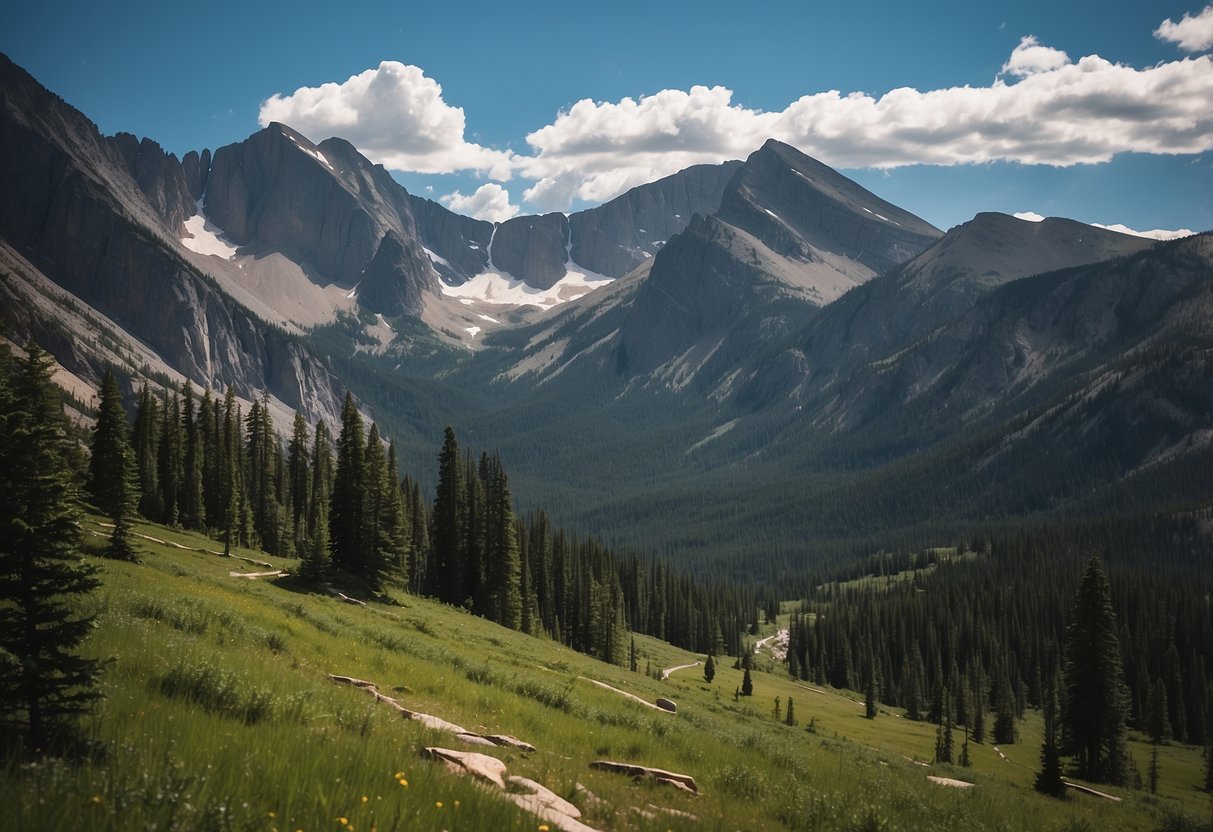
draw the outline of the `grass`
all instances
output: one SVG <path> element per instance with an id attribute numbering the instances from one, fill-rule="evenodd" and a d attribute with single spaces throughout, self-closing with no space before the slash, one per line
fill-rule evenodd
<path id="1" fill-rule="evenodd" d="M 539 830 L 540 821 L 492 792 L 419 756 L 424 745 L 460 747 L 452 737 L 402 719 L 361 691 L 331 684 L 329 672 L 368 679 L 406 705 L 483 733 L 511 733 L 536 745 L 536 753 L 492 749 L 510 768 L 581 804 L 591 827 L 616 830 L 763 829 L 1153 829 L 1175 810 L 1208 818 L 1208 795 L 1198 790 L 1202 763 L 1199 750 L 1172 745 L 1161 749 L 1162 786 L 1157 798 L 1128 790 L 1121 805 L 1079 796 L 1060 803 L 1031 791 L 1042 730 L 1035 714 L 1021 723 L 1022 743 L 1004 748 L 1005 761 L 988 745 L 971 744 L 973 767 L 921 766 L 934 752 L 934 726 L 903 719 L 893 708 L 867 721 L 858 694 L 803 687 L 760 659 L 752 697 L 733 700 L 742 674 L 721 658 L 713 685 L 704 682 L 701 668 L 682 669 L 662 683 L 642 672 L 703 659 L 648 637 L 636 636 L 641 673 L 602 664 L 551 642 L 507 631 L 457 609 L 404 595 L 362 607 L 303 591 L 292 580 L 258 581 L 229 577 L 234 562 L 216 556 L 145 542 L 143 564 L 104 561 L 99 626 L 86 645 L 90 655 L 111 659 L 102 684 L 105 699 L 81 727 L 93 750 L 73 761 L 11 757 L 1 762 L 0 793 L 14 829 L 387 830 Z M 620 759 L 689 773 L 700 783 L 699 798 L 588 768 L 598 758 Z M 589 683 L 597 679 L 652 700 L 662 695 L 678 701 L 678 715 L 659 713 Z M 216 548 L 203 538 L 154 526 L 140 531 L 181 545 Z M 794 698 L 799 727 L 777 723 L 771 714 L 775 697 Z M 928 772 L 973 781 L 972 790 L 943 789 L 925 781 Z M 699 822 L 673 814 L 639 815 L 649 805 L 695 814 Z M 592 810 L 576 795 L 579 782 L 602 799 Z M 1150 747 L 1135 741 L 1132 748 L 1144 776 Z M 292 561 L 250 555 L 291 569 Z"/>

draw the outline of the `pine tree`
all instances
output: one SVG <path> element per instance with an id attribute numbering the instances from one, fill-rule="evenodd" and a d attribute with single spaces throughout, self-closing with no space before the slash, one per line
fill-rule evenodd
<path id="1" fill-rule="evenodd" d="M 301 411 L 296 411 L 293 422 L 291 440 L 289 445 L 287 463 L 289 475 L 291 499 L 291 513 L 294 530 L 294 552 L 296 557 L 304 559 L 309 548 L 310 523 L 308 519 L 311 506 L 312 477 L 309 465 L 309 431 L 308 424 Z"/>
<path id="2" fill-rule="evenodd" d="M 223 507 L 223 526 L 224 556 L 230 556 L 233 544 L 239 543 L 241 529 L 242 483 L 242 468 L 239 450 L 240 444 L 239 433 L 240 417 L 233 388 L 229 386 L 225 394 L 223 410 L 223 423 L 220 460 L 220 476 L 221 490 L 220 503 Z"/>
<path id="3" fill-rule="evenodd" d="M 175 392 L 170 395 L 166 394 L 161 421 L 161 431 L 158 446 L 158 481 L 162 514 L 158 519 L 167 525 L 176 526 L 179 522 L 179 503 L 182 475 L 182 443 L 180 410 L 177 396 Z"/>
<path id="4" fill-rule="evenodd" d="M 120 500 L 118 494 L 125 471 L 125 449 L 129 447 L 126 416 L 122 407 L 121 396 L 112 368 L 106 368 L 101 385 L 97 420 L 92 434 L 88 489 L 99 512 L 111 518 L 118 512 Z"/>
<path id="5" fill-rule="evenodd" d="M 363 504 L 362 491 L 365 485 L 365 446 L 362 420 L 351 395 L 347 392 L 342 414 L 342 428 L 337 441 L 336 467 L 329 516 L 331 559 L 334 566 L 350 572 L 358 572 L 364 526 L 362 515 Z"/>
<path id="6" fill-rule="evenodd" d="M 1036 791 L 1059 798 L 1066 797 L 1066 789 L 1062 776 L 1057 727 L 1056 723 L 1058 714 L 1056 690 L 1056 685 L 1050 685 L 1044 696 L 1044 727 L 1045 731 L 1041 752 L 1041 769 L 1038 773 L 1034 784 Z"/>
<path id="7" fill-rule="evenodd" d="M 753 684 L 751 674 L 751 653 L 747 646 L 746 652 L 742 660 L 743 678 L 741 686 L 741 695 L 746 696 L 751 696 L 753 692 Z"/>
<path id="8" fill-rule="evenodd" d="M 93 431 L 89 472 L 90 486 L 97 508 L 111 519 L 113 527 L 106 554 L 113 559 L 134 561 L 139 558 L 133 542 L 133 526 L 139 498 L 135 457 L 128 438 L 126 416 L 121 405 L 121 396 L 112 370 L 107 369 L 102 382 L 98 419 Z"/>
<path id="9" fill-rule="evenodd" d="M 1148 774 L 1150 793 L 1156 795 L 1159 779 L 1158 756 L 1158 745 L 1171 734 L 1168 712 L 1167 687 L 1160 677 L 1152 686 L 1147 709 L 1147 731 L 1151 740 L 1151 757 Z"/>
<path id="10" fill-rule="evenodd" d="M 1064 737 L 1063 748 L 1075 756 L 1080 773 L 1088 779 L 1123 784 L 1128 780 L 1129 761 L 1126 743 L 1126 726 L 1128 695 L 1124 682 L 1115 612 L 1112 608 L 1110 588 L 1098 558 L 1091 558 L 1076 594 L 1066 640 Z"/>
<path id="11" fill-rule="evenodd" d="M 448 425 L 444 432 L 444 443 L 439 456 L 439 474 L 434 506 L 430 519 L 431 535 L 431 554 L 435 566 L 426 572 L 430 593 L 449 603 L 461 603 L 464 597 L 464 554 L 466 539 L 466 500 L 463 464 L 453 429 Z"/>
<path id="12" fill-rule="evenodd" d="M 50 383 L 53 362 L 48 355 L 31 342 L 25 361 L 12 372 L 7 347 L 0 347 L 0 470 L 5 474 L 0 480 L 0 661 L 8 665 L 0 675 L 0 718 L 18 720 L 26 726 L 31 747 L 38 748 L 60 723 L 85 711 L 98 695 L 94 688 L 101 667 L 98 661 L 83 658 L 73 653 L 93 626 L 91 616 L 73 617 L 77 599 L 99 587 L 94 568 L 81 562 L 81 536 L 76 487 L 71 473 L 62 407 Z"/>
<path id="13" fill-rule="evenodd" d="M 711 684 L 716 674 L 715 662 L 712 655 L 708 655 L 705 663 L 703 672 L 705 680 L 708 684 Z"/>
<path id="14" fill-rule="evenodd" d="M 400 586 L 407 588 L 409 580 L 411 533 L 407 500 L 402 484 L 398 477 L 398 461 L 395 441 L 389 443 L 386 469 L 384 473 L 387 496 L 384 508 L 384 547 L 383 558 Z"/>
<path id="15" fill-rule="evenodd" d="M 159 404 L 146 383 L 141 386 L 131 440 L 135 452 L 139 493 L 138 511 L 143 517 L 159 520 L 163 514 L 159 484 L 158 470 L 160 422 Z"/>
<path id="16" fill-rule="evenodd" d="M 311 481 L 309 489 L 309 503 L 307 515 L 308 543 L 301 565 L 301 576 L 306 580 L 317 582 L 327 577 L 330 557 L 329 516 L 330 492 L 333 473 L 333 460 L 330 436 L 326 424 L 321 420 L 316 425 L 311 455 Z"/>
<path id="17" fill-rule="evenodd" d="M 356 552 L 347 569 L 361 576 L 376 590 L 380 587 L 382 577 L 388 565 L 386 556 L 388 531 L 387 526 L 389 511 L 388 506 L 395 480 L 387 473 L 386 455 L 377 424 L 373 423 L 368 434 L 364 452 L 360 493 L 362 501 L 360 512 L 361 524 Z"/>
<path id="18" fill-rule="evenodd" d="M 785 724 L 789 726 L 795 727 L 797 723 L 794 713 L 794 700 L 789 695 L 786 712 Z"/>
<path id="19" fill-rule="evenodd" d="M 494 459 L 489 464 L 487 470 L 489 482 L 486 491 L 486 526 L 484 540 L 485 576 L 488 592 L 490 618 L 511 629 L 518 629 L 521 623 L 520 560 L 511 496 L 507 477 L 498 460 Z"/>
<path id="20" fill-rule="evenodd" d="M 181 496 L 180 500 L 182 524 L 188 529 L 205 530 L 205 507 L 203 491 L 203 469 L 204 463 L 200 423 L 205 415 L 200 411 L 195 417 L 193 387 L 187 379 L 182 388 L 182 430 L 183 442 Z"/>

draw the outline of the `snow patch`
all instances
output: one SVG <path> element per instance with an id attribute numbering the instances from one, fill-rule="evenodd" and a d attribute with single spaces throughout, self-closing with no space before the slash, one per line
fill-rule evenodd
<path id="1" fill-rule="evenodd" d="M 472 305 L 475 301 L 502 306 L 534 306 L 544 310 L 581 297 L 613 280 L 609 277 L 585 270 L 570 261 L 564 277 L 549 289 L 536 289 L 506 273 L 494 270 L 480 273 L 459 286 L 450 286 L 440 282 L 440 288 L 444 295 L 457 298 L 465 305 Z"/>
<path id="2" fill-rule="evenodd" d="M 346 296 L 347 299 L 352 299 L 356 298 L 357 290 L 359 286 L 355 285 Z"/>
<path id="3" fill-rule="evenodd" d="M 481 327 L 477 326 L 470 326 L 465 328 L 465 331 L 468 332 L 470 337 L 473 338 L 481 331 Z"/>
<path id="4" fill-rule="evenodd" d="M 196 214 L 184 222 L 186 236 L 180 240 L 186 248 L 199 254 L 215 256 L 231 261 L 236 256 L 237 247 L 229 242 L 220 228 L 212 224 L 203 213 L 202 200 L 196 202 Z"/>
<path id="5" fill-rule="evenodd" d="M 485 321 L 490 322 L 496 324 L 501 324 L 501 321 L 488 315 L 482 314 L 478 314 L 477 317 Z"/>
<path id="6" fill-rule="evenodd" d="M 446 266 L 451 269 L 449 262 L 446 259 L 427 248 L 423 246 L 423 250 L 430 259 L 433 264 Z"/>
<path id="7" fill-rule="evenodd" d="M 298 148 L 321 163 L 331 171 L 335 170 L 325 156 L 319 150 L 306 147 L 301 144 L 292 136 L 290 139 Z"/>

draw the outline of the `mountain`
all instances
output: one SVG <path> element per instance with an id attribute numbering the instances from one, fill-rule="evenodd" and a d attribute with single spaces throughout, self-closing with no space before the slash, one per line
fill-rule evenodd
<path id="1" fill-rule="evenodd" d="M 102 137 L 94 124 L 50 93 L 7 58 L 0 58 L 0 176 L 6 184 L 0 199 L 0 233 L 5 249 L 3 278 L 8 296 L 20 299 L 20 309 L 6 309 L 5 318 L 25 331 L 54 331 L 73 346 L 74 372 L 99 379 L 103 354 L 146 355 L 145 345 L 165 366 L 200 384 L 220 388 L 232 385 L 247 399 L 266 389 L 287 409 L 301 408 L 314 418 L 339 413 L 340 384 L 297 339 L 278 327 L 269 326 L 233 300 L 181 254 L 177 239 L 182 222 L 192 211 L 192 198 L 182 165 L 152 142 Z M 113 335 L 128 344 L 89 346 L 102 338 L 96 331 L 63 331 L 71 322 L 83 320 L 71 314 L 73 301 L 49 289 L 53 283 L 118 327 Z"/>

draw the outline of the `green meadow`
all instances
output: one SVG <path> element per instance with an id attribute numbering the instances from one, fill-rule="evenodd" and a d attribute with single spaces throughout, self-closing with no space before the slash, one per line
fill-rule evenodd
<path id="1" fill-rule="evenodd" d="M 109 660 L 100 686 L 105 697 L 82 723 L 77 752 L 62 758 L 13 757 L 5 761 L 0 793 L 7 816 L 3 826 L 18 830 L 541 830 L 551 825 L 511 804 L 495 789 L 422 757 L 426 745 L 481 751 L 503 759 L 511 773 L 537 780 L 581 807 L 584 823 L 601 830 L 1038 830 L 1186 829 L 1209 820 L 1209 795 L 1202 791 L 1201 749 L 1172 745 L 1160 747 L 1160 793 L 1101 788 L 1122 802 L 1075 794 L 1063 802 L 1033 792 L 1042 731 L 1039 714 L 1028 713 L 1015 745 L 970 744 L 971 767 L 932 765 L 936 728 L 883 708 L 875 720 L 864 719 L 862 695 L 794 682 L 769 655 L 756 656 L 753 697 L 734 697 L 743 677 L 731 658 L 717 657 L 715 682 L 705 683 L 701 666 L 675 671 L 664 683 L 642 672 L 704 659 L 654 639 L 637 635 L 639 673 L 605 664 L 548 641 L 508 630 L 455 608 L 396 592 L 361 607 L 312 590 L 292 577 L 250 580 L 229 573 L 264 571 L 251 563 L 143 540 L 141 564 L 101 560 L 103 587 L 89 600 L 99 615 L 85 652 Z M 512 734 L 536 746 L 534 752 L 462 747 L 453 735 L 430 730 L 358 690 L 331 682 L 329 673 L 367 679 L 405 706 L 483 733 Z M 690 774 L 698 782 L 698 795 L 589 768 L 598 759 L 626 761 Z M 144 524 L 139 532 L 187 547 L 219 549 L 204 537 Z M 663 713 L 590 683 L 593 678 L 648 700 L 664 697 L 677 701 L 678 714 Z M 795 702 L 795 727 L 774 718 L 775 699 Z M 238 553 L 292 573 L 297 562 L 250 552 Z M 1135 739 L 1131 747 L 1144 778 L 1151 747 Z M 968 789 L 936 785 L 928 775 L 972 782 Z"/>

